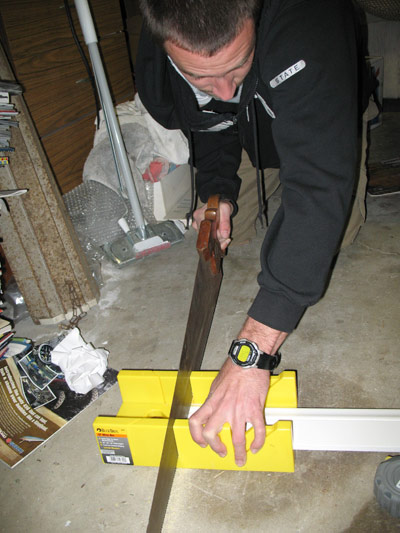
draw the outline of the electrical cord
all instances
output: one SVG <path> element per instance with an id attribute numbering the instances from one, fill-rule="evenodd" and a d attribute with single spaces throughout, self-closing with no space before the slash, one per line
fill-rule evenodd
<path id="1" fill-rule="evenodd" d="M 256 168 L 256 173 L 258 200 L 258 213 L 257 217 L 259 220 L 262 228 L 264 228 L 264 217 L 266 218 L 266 222 L 268 226 L 264 198 L 265 198 L 263 182 L 261 175 L 260 167 L 259 154 L 258 137 L 257 126 L 257 118 L 255 106 L 255 100 L 253 99 L 250 107 L 252 112 L 253 118 L 253 134 L 255 150 Z"/>
<path id="2" fill-rule="evenodd" d="M 189 127 L 187 138 L 188 136 L 189 150 L 190 172 L 191 181 L 190 179 L 191 185 L 191 201 L 189 211 L 185 214 L 186 221 L 186 225 L 185 227 L 187 231 L 190 226 L 190 222 L 193 217 L 193 213 L 196 207 L 197 195 L 195 189 L 195 181 L 193 157 L 193 143 L 192 132 Z"/>

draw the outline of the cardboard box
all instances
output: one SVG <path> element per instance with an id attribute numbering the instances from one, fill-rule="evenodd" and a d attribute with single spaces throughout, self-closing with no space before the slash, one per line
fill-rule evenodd
<path id="1" fill-rule="evenodd" d="M 185 164 L 179 166 L 159 181 L 154 183 L 153 192 L 153 197 L 154 205 L 153 209 L 154 215 L 157 221 L 168 220 L 184 220 L 190 208 L 191 198 L 191 189 L 190 168 L 189 164 Z"/>

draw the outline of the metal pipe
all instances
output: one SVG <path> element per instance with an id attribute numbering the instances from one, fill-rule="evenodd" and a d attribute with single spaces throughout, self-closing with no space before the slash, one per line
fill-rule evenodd
<path id="1" fill-rule="evenodd" d="M 117 119 L 98 47 L 98 43 L 95 29 L 87 0 L 74 0 L 85 41 L 88 48 L 99 94 L 102 103 L 108 130 L 110 135 L 111 146 L 115 152 L 117 159 L 116 167 L 118 173 L 118 163 L 122 174 L 137 226 L 137 234 L 142 241 L 146 238 L 146 228 L 144 219 L 133 178 L 120 128 Z"/>

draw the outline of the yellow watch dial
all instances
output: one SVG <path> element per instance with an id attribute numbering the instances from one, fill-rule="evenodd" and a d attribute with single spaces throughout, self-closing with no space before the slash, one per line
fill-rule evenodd
<path id="1" fill-rule="evenodd" d="M 241 346 L 239 353 L 237 357 L 238 360 L 244 363 L 247 362 L 250 352 L 251 351 L 249 346 L 243 345 L 245 346 Z"/>

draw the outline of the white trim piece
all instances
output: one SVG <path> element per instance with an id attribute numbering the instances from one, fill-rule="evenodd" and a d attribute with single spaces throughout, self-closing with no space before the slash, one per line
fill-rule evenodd
<path id="1" fill-rule="evenodd" d="M 318 409 L 312 408 L 267 408 L 265 412 L 266 422 L 269 426 L 279 420 L 291 420 L 293 425 L 293 450 L 353 451 L 378 452 L 400 452 L 400 409 L 336 409 L 322 408 Z"/>
<path id="2" fill-rule="evenodd" d="M 294 450 L 346 451 L 396 453 L 400 452 L 400 409 L 346 409 L 324 408 L 266 408 L 265 413 L 266 425 L 272 425 L 281 420 L 287 420 L 292 421 L 292 441 Z M 200 405 L 192 405 L 189 416 L 199 409 Z M 250 428 L 252 424 L 246 424 L 246 429 Z"/>

